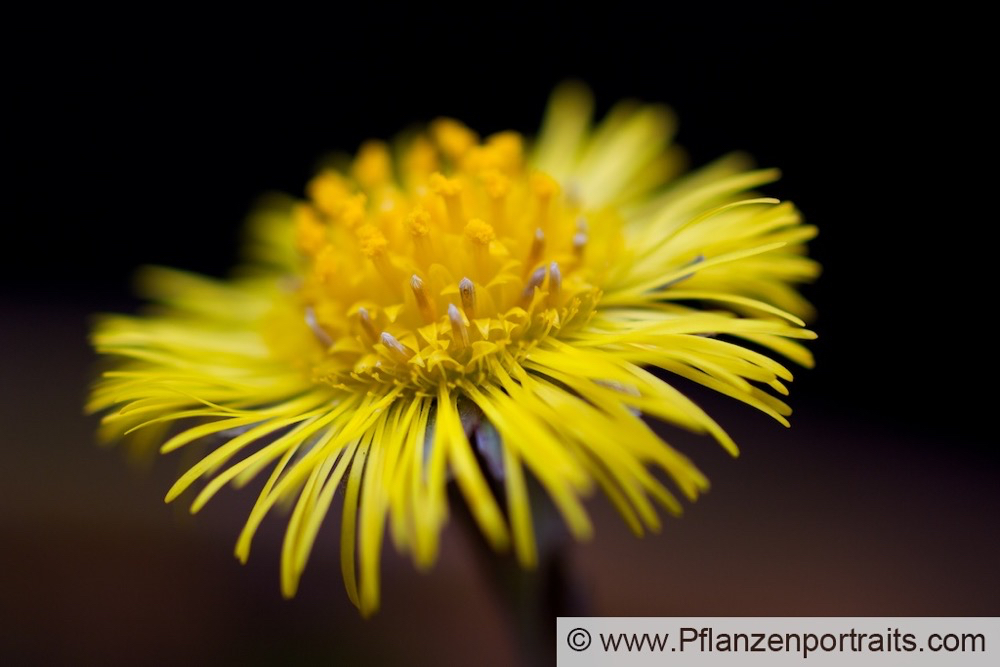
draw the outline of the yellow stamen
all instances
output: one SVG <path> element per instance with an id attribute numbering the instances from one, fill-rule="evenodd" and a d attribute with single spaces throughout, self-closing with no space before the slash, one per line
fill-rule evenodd
<path id="1" fill-rule="evenodd" d="M 343 204 L 347 200 L 351 193 L 347 180 L 339 173 L 331 170 L 324 170 L 318 174 L 307 184 L 306 191 L 309 197 L 315 204 L 317 208 L 325 214 L 332 217 L 338 215 Z"/>
<path id="2" fill-rule="evenodd" d="M 558 262 L 553 262 L 549 265 L 548 284 L 549 297 L 550 304 L 555 305 L 558 303 L 562 282 L 562 277 Z"/>
<path id="3" fill-rule="evenodd" d="M 317 255 L 313 266 L 314 274 L 321 284 L 326 285 L 332 284 L 337 279 L 337 263 L 340 258 L 336 249 L 332 244 L 326 244 Z"/>
<path id="4" fill-rule="evenodd" d="M 474 245 L 483 246 L 488 246 L 496 237 L 494 229 L 490 224 L 478 218 L 474 218 L 467 223 L 464 230 L 466 236 Z"/>
<path id="5" fill-rule="evenodd" d="M 416 238 L 421 237 L 425 237 L 429 234 L 431 221 L 430 216 L 426 211 L 418 207 L 411 212 L 406 221 L 408 231 Z"/>
<path id="6" fill-rule="evenodd" d="M 431 174 L 439 169 L 437 154 L 432 143 L 423 135 L 418 135 L 407 148 L 402 158 L 402 170 L 410 187 L 424 183 Z"/>
<path id="7" fill-rule="evenodd" d="M 364 255 L 370 258 L 374 258 L 385 253 L 388 246 L 388 242 L 383 233 L 378 228 L 371 224 L 366 224 L 357 229 L 356 234 L 359 244 L 359 248 Z"/>
<path id="8" fill-rule="evenodd" d="M 485 190 L 490 200 L 490 217 L 494 225 L 500 226 L 505 224 L 505 201 L 511 189 L 511 182 L 509 178 L 505 176 L 497 170 L 490 170 L 481 174 L 481 180 Z"/>
<path id="9" fill-rule="evenodd" d="M 317 320 L 315 310 L 312 306 L 305 309 L 305 319 L 310 329 L 321 343 L 326 346 L 330 346 L 334 341 L 326 331 L 322 328 Z"/>
<path id="10" fill-rule="evenodd" d="M 532 273 L 522 292 L 522 300 L 529 303 L 534 296 L 535 288 L 541 288 L 545 281 L 547 274 L 548 268 L 542 265 Z"/>
<path id="11" fill-rule="evenodd" d="M 418 307 L 426 322 L 430 323 L 435 321 L 436 317 L 433 304 L 429 301 L 427 291 L 425 287 L 424 282 L 420 277 L 415 274 L 411 277 L 410 286 L 415 298 Z"/>
<path id="12" fill-rule="evenodd" d="M 358 312 L 360 326 L 363 334 L 367 339 L 368 344 L 373 344 L 380 339 L 371 319 L 369 311 L 365 308 L 361 307 Z"/>
<path id="13" fill-rule="evenodd" d="M 463 347 L 468 347 L 470 342 L 468 330 L 467 326 L 463 320 L 462 314 L 454 304 L 449 304 L 448 309 L 448 315 L 453 334 L 453 339 Z"/>
<path id="14" fill-rule="evenodd" d="M 487 147 L 491 153 L 496 167 L 507 173 L 511 173 L 519 168 L 522 160 L 523 142 L 521 135 L 515 132 L 505 131 L 493 135 L 487 139 Z"/>
<path id="15" fill-rule="evenodd" d="M 537 228 L 532 239 L 532 243 L 527 260 L 526 259 L 524 270 L 526 274 L 533 269 L 540 260 L 544 251 L 545 245 L 545 234 L 541 228 Z"/>
<path id="16" fill-rule="evenodd" d="M 488 195 L 493 199 L 501 199 L 507 196 L 510 191 L 511 185 L 510 179 L 497 170 L 490 170 L 485 172 L 481 175 L 481 179 Z"/>
<path id="17" fill-rule="evenodd" d="M 450 179 L 437 172 L 430 176 L 429 185 L 432 191 L 442 197 L 445 203 L 448 216 L 451 227 L 457 229 L 461 224 L 461 220 L 464 218 L 461 199 L 462 187 L 460 182 L 456 179 Z"/>
<path id="18" fill-rule="evenodd" d="M 546 202 L 551 201 L 553 197 L 559 190 L 559 185 L 552 177 L 542 172 L 534 172 L 531 176 L 530 181 L 533 193 L 541 200 Z"/>
<path id="19" fill-rule="evenodd" d="M 399 361 L 405 363 L 414 356 L 414 352 L 400 343 L 394 336 L 387 332 L 382 332 L 380 336 L 380 341 L 390 352 L 396 356 Z"/>
<path id="20" fill-rule="evenodd" d="M 559 191 L 558 183 L 548 175 L 542 172 L 536 172 L 531 175 L 530 183 L 532 191 L 537 201 L 536 221 L 536 226 L 541 228 L 546 229 L 549 222 L 549 217 L 551 204 L 554 197 Z"/>
<path id="21" fill-rule="evenodd" d="M 474 284 L 469 278 L 465 277 L 459 282 L 459 288 L 463 309 L 467 317 L 471 322 L 476 316 L 476 292 Z"/>
<path id="22" fill-rule="evenodd" d="M 495 240 L 496 235 L 492 226 L 481 219 L 475 218 L 467 223 L 464 230 L 465 237 L 470 241 L 472 266 L 469 267 L 472 273 L 483 282 L 487 282 L 492 269 L 489 253 L 490 244 Z"/>
<path id="23" fill-rule="evenodd" d="M 337 217 L 341 223 L 350 229 L 355 228 L 365 220 L 367 199 L 365 193 L 356 193 L 344 201 Z"/>
<path id="24" fill-rule="evenodd" d="M 353 175 L 360 185 L 367 190 L 371 190 L 388 182 L 392 175 L 391 159 L 388 148 L 384 142 L 378 141 L 367 141 L 361 146 L 352 166 Z"/>
<path id="25" fill-rule="evenodd" d="M 314 255 L 327 243 L 327 230 L 318 217 L 314 208 L 306 203 L 298 203 L 293 209 L 293 218 L 295 223 L 296 245 L 300 252 L 307 255 Z"/>
<path id="26" fill-rule="evenodd" d="M 476 144 L 477 140 L 476 134 L 463 124 L 453 119 L 447 118 L 441 118 L 433 121 L 430 127 L 432 136 L 444 154 L 453 161 L 457 161 L 471 148 Z"/>
<path id="27" fill-rule="evenodd" d="M 429 238 L 431 221 L 430 213 L 419 207 L 412 211 L 406 219 L 406 227 L 413 240 L 415 256 L 421 268 L 427 268 L 431 262 L 431 256 L 432 252 Z"/>

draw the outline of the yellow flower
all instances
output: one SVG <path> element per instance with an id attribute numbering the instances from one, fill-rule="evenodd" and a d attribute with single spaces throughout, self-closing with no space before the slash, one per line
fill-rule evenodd
<path id="1" fill-rule="evenodd" d="M 588 538 L 593 530 L 580 500 L 597 484 L 637 534 L 660 528 L 656 504 L 676 515 L 682 504 L 653 471 L 660 468 L 683 496 L 693 500 L 708 484 L 693 464 L 654 433 L 639 413 L 715 438 L 734 455 L 737 446 L 713 420 L 648 366 L 687 378 L 756 407 L 787 426 L 788 406 L 765 389 L 784 394 L 792 374 L 765 351 L 808 366 L 812 357 L 797 340 L 813 338 L 801 319 L 810 310 L 793 285 L 816 276 L 819 267 L 804 255 L 804 243 L 815 234 L 792 205 L 747 193 L 777 178 L 775 170 L 748 170 L 743 158 L 732 156 L 677 180 L 683 158 L 670 144 L 674 119 L 665 107 L 621 104 L 591 130 L 591 95 L 578 84 L 556 90 L 535 144 L 509 131 L 482 139 L 455 120 L 443 119 L 393 145 L 368 141 L 346 169 L 321 171 L 307 186 L 308 199 L 262 214 L 251 224 L 250 261 L 239 277 L 225 283 L 168 269 L 147 269 L 140 282 L 159 307 L 143 317 L 105 316 L 92 333 L 95 347 L 114 361 L 93 389 L 89 410 L 104 413 L 101 434 L 111 441 L 130 434 L 168 453 L 201 441 L 208 452 L 166 494 L 169 502 L 200 481 L 191 509 L 195 513 L 221 488 L 267 477 L 236 545 L 236 555 L 245 562 L 256 528 L 276 504 L 291 507 L 281 557 L 281 591 L 292 596 L 336 491 L 343 487 L 342 568 L 348 595 L 366 616 L 379 606 L 379 558 L 385 533 L 423 569 L 434 562 L 448 511 L 446 487 L 454 480 L 488 542 L 530 567 L 536 556 L 526 478 L 537 478 L 577 538 Z"/>

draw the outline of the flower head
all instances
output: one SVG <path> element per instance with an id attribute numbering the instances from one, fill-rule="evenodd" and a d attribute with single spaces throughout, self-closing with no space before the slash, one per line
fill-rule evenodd
<path id="1" fill-rule="evenodd" d="M 250 263 L 241 276 L 225 283 L 167 269 L 147 269 L 141 284 L 161 308 L 143 317 L 108 316 L 99 322 L 92 337 L 99 352 L 113 357 L 114 365 L 94 387 L 89 409 L 105 412 L 101 429 L 106 438 L 135 437 L 159 444 L 163 453 L 207 442 L 207 453 L 169 489 L 168 501 L 201 482 L 191 508 L 195 512 L 223 487 L 264 479 L 235 551 L 245 561 L 260 521 L 278 504 L 291 506 L 281 559 L 281 590 L 292 596 L 335 494 L 343 488 L 342 569 L 349 597 L 367 615 L 379 601 L 379 560 L 385 533 L 422 568 L 433 564 L 448 511 L 446 486 L 455 482 L 487 540 L 531 567 L 536 557 L 526 478 L 537 478 L 575 535 L 584 539 L 593 531 L 580 499 L 596 485 L 603 489 L 636 534 L 660 528 L 656 505 L 679 514 L 678 493 L 693 500 L 708 484 L 693 464 L 652 431 L 639 413 L 712 436 L 735 455 L 737 446 L 713 420 L 650 367 L 693 380 L 756 407 L 787 426 L 788 406 L 766 389 L 785 395 L 791 373 L 770 352 L 810 366 L 810 353 L 796 341 L 813 337 L 800 318 L 810 310 L 793 285 L 816 276 L 818 265 L 804 256 L 804 243 L 815 234 L 791 204 L 746 193 L 778 177 L 774 170 L 748 170 L 741 157 L 730 157 L 676 181 L 682 158 L 669 144 L 674 119 L 664 107 L 622 104 L 592 130 L 590 93 L 572 83 L 557 90 L 534 146 L 512 131 L 481 138 L 459 122 L 444 118 L 394 144 L 366 142 L 347 168 L 321 171 L 307 186 L 308 198 L 260 216 L 251 227 Z"/>

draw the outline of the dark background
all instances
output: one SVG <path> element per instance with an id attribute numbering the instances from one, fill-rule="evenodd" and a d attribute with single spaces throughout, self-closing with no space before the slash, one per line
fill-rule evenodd
<path id="1" fill-rule="evenodd" d="M 160 263 L 223 276 L 236 259 L 240 225 L 258 195 L 274 190 L 299 194 L 319 157 L 442 115 L 456 116 L 481 132 L 536 129 L 550 88 L 569 76 L 591 84 L 601 113 L 624 96 L 669 103 L 681 119 L 678 139 L 696 166 L 738 148 L 786 174 L 767 194 L 793 199 L 822 233 L 812 247 L 826 273 L 807 293 L 819 308 L 816 370 L 796 373 L 791 431 L 704 393 L 695 395 L 739 441 L 745 454 L 734 462 L 704 443 L 678 438 L 713 481 L 713 491 L 653 539 L 634 541 L 602 500 L 594 500 L 598 538 L 573 550 L 572 561 L 596 615 L 1000 615 L 998 452 L 993 428 L 995 357 L 988 318 L 995 304 L 990 231 L 996 219 L 973 153 L 984 140 L 975 16 L 884 14 L 841 2 L 735 7 L 715 4 L 642 10 L 618 4 L 595 16 L 582 9 L 490 8 L 492 15 L 379 7 L 336 16 L 254 16 L 236 23 L 173 15 L 136 19 L 119 28 L 122 17 L 27 17 L 9 22 L 3 48 L 3 259 L 0 263 L 0 404 L 3 456 L 0 472 L 0 654 L 21 662 L 194 662 L 435 663 L 514 660 L 507 626 L 459 532 L 450 529 L 443 560 L 428 576 L 386 551 L 384 609 L 373 621 L 359 621 L 341 589 L 335 530 L 328 531 L 295 602 L 280 600 L 276 566 L 281 520 L 274 519 L 245 569 L 228 555 L 250 500 L 234 492 L 195 520 L 160 501 L 179 462 L 162 460 L 151 471 L 132 471 L 120 455 L 93 447 L 93 421 L 79 414 L 94 360 L 86 345 L 87 318 L 92 312 L 134 309 L 129 277 L 141 264 Z"/>

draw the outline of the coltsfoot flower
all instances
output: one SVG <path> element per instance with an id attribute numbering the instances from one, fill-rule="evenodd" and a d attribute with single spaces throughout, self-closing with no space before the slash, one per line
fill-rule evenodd
<path id="1" fill-rule="evenodd" d="M 526 478 L 534 476 L 579 539 L 593 531 L 581 498 L 600 486 L 636 534 L 661 528 L 656 505 L 675 515 L 708 484 L 691 462 L 654 433 L 640 414 L 713 437 L 735 456 L 737 447 L 719 425 L 651 368 L 662 369 L 752 405 L 786 426 L 789 407 L 777 397 L 793 377 L 771 352 L 808 367 L 812 356 L 798 341 L 815 337 L 803 325 L 810 308 L 793 287 L 819 273 L 803 246 L 815 233 L 792 205 L 748 193 L 778 177 L 775 170 L 749 170 L 745 159 L 734 155 L 679 179 L 683 159 L 670 142 L 674 121 L 666 107 L 621 103 L 591 130 L 591 95 L 580 85 L 564 85 L 553 94 L 538 140 L 531 146 L 514 131 L 481 138 L 456 120 L 441 119 L 393 144 L 370 141 L 340 170 L 322 170 L 307 186 L 307 199 L 261 215 L 251 224 L 248 265 L 234 280 L 219 281 L 167 269 L 148 269 L 141 278 L 145 294 L 160 306 L 143 317 L 105 316 L 94 329 L 94 346 L 113 360 L 93 390 L 88 410 L 105 413 L 100 430 L 105 439 L 141 438 L 168 453 L 201 442 L 206 454 L 178 479 L 165 498 L 170 502 L 197 483 L 193 513 L 226 485 L 243 486 L 260 475 L 263 485 L 236 544 L 236 556 L 245 562 L 258 525 L 279 504 L 291 510 L 281 556 L 281 591 L 292 596 L 337 490 L 342 488 L 341 568 L 349 597 L 367 616 L 379 606 L 379 562 L 385 534 L 422 569 L 434 563 L 448 512 L 446 486 L 454 481 L 487 540 L 498 550 L 512 549 L 524 567 L 537 560 Z"/>

